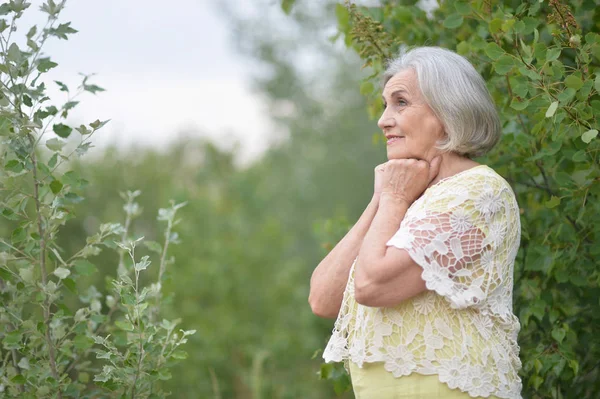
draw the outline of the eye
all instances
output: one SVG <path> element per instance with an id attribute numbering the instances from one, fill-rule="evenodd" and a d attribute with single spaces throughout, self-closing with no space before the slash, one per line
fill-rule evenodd
<path id="1" fill-rule="evenodd" d="M 408 104 L 407 103 L 404 99 L 400 98 L 397 100 L 397 104 L 400 106 L 404 106 Z"/>

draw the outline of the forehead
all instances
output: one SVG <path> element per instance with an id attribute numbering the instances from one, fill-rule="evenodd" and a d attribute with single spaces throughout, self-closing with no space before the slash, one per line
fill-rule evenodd
<path id="1" fill-rule="evenodd" d="M 382 93 L 384 97 L 388 97 L 393 93 L 400 90 L 403 91 L 408 92 L 408 94 L 418 95 L 420 92 L 418 88 L 416 72 L 411 68 L 400 71 L 394 75 L 386 84 Z"/>

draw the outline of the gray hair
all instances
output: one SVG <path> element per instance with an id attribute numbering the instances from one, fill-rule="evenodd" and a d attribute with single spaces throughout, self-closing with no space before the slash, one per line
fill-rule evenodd
<path id="1" fill-rule="evenodd" d="M 402 71 L 411 68 L 416 72 L 418 85 L 426 102 L 445 127 L 447 137 L 437 144 L 440 150 L 454 152 L 467 156 L 480 156 L 491 150 L 501 137 L 501 125 L 497 111 L 483 79 L 468 60 L 452 51 L 438 47 L 417 47 L 403 52 L 397 58 L 390 61 L 383 77 L 384 86 L 393 76 Z"/>

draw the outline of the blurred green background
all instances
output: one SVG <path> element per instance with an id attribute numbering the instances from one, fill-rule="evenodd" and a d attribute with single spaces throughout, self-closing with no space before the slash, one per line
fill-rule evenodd
<path id="1" fill-rule="evenodd" d="M 161 227 L 156 220 L 157 211 L 172 199 L 189 202 L 178 214 L 183 222 L 175 228 L 182 242 L 169 250 L 176 260 L 169 270 L 166 292 L 172 292 L 165 314 L 171 319 L 182 317 L 182 329 L 197 329 L 185 348 L 191 356 L 174 371 L 169 386 L 176 398 L 327 398 L 336 396 L 330 383 L 317 380 L 322 356 L 314 353 L 324 347 L 334 322 L 319 319 L 311 313 L 307 302 L 310 273 L 347 226 L 339 220 L 355 221 L 372 195 L 373 167 L 385 161 L 385 148 L 372 139 L 378 130 L 375 121 L 368 119 L 365 102 L 359 91 L 362 64 L 358 57 L 330 37 L 337 23 L 331 2 L 298 3 L 293 16 L 286 17 L 278 5 L 268 13 L 253 17 L 237 13 L 235 1 L 223 5 L 222 12 L 235 28 L 236 46 L 254 70 L 254 91 L 266 101 L 269 120 L 273 122 L 276 144 L 251 163 L 239 163 L 239 148 L 229 151 L 197 135 L 184 136 L 163 149 L 109 148 L 76 164 L 77 171 L 91 183 L 81 195 L 86 199 L 76 209 L 77 217 L 65 226 L 60 243 L 68 253 L 80 247 L 85 237 L 96 231 L 100 223 L 124 221 L 119 191 L 142 190 L 139 201 L 144 213 L 133 223 L 133 235 L 160 242 Z M 102 254 L 92 261 L 101 269 L 92 282 L 101 290 L 106 275 L 114 275 L 118 259 Z M 230 108 L 232 118 L 236 118 L 236 101 L 234 97 L 221 106 Z M 269 16 L 279 18 L 279 23 L 270 23 Z M 227 132 L 223 132 L 223 141 L 231 139 Z"/>

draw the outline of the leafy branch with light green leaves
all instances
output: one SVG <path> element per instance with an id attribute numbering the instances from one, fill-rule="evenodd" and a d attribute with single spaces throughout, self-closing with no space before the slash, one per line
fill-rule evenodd
<path id="1" fill-rule="evenodd" d="M 20 47 L 14 39 L 20 17 L 31 8 L 31 3 L 23 0 L 11 0 L 0 5 L 0 213 L 4 220 L 0 235 L 0 395 L 9 398 L 35 398 L 104 397 L 159 398 L 169 395 L 160 388 L 160 382 L 170 378 L 169 368 L 188 355 L 180 348 L 195 331 L 175 330 L 179 321 L 161 320 L 161 286 L 166 266 L 173 261 L 167 258 L 167 247 L 179 241 L 172 229 L 177 225 L 176 212 L 184 205 L 172 203 L 170 207 L 160 211 L 158 220 L 167 224 L 164 244 L 147 242 L 147 249 L 157 251 L 160 259 L 157 281 L 148 287 L 141 287 L 140 276 L 150 270 L 150 254 L 136 258 L 135 247 L 143 238 L 129 238 L 132 221 L 141 211 L 135 200 L 140 191 L 124 193 L 126 222 L 101 224 L 97 233 L 87 238 L 85 245 L 70 256 L 56 243 L 62 226 L 76 218 L 73 207 L 85 199 L 78 194 L 89 182 L 70 169 L 70 161 L 85 154 L 91 147 L 91 137 L 109 122 L 97 120 L 86 125 L 71 127 L 66 119 L 79 102 L 77 98 L 84 92 L 95 94 L 104 90 L 89 81 L 91 75 L 86 75 L 73 95 L 65 83 L 56 81 L 60 91 L 67 94 L 67 101 L 60 106 L 52 105 L 46 91 L 45 74 L 59 65 L 41 51 L 49 38 L 66 40 L 77 31 L 68 23 L 59 23 L 58 18 L 67 3 L 48 0 L 39 8 L 48 18 L 43 28 L 31 27 L 25 36 L 27 47 Z M 98 270 L 92 259 L 106 249 L 118 252 L 119 261 L 115 266 L 116 276 L 108 293 L 101 293 L 89 280 Z"/>

